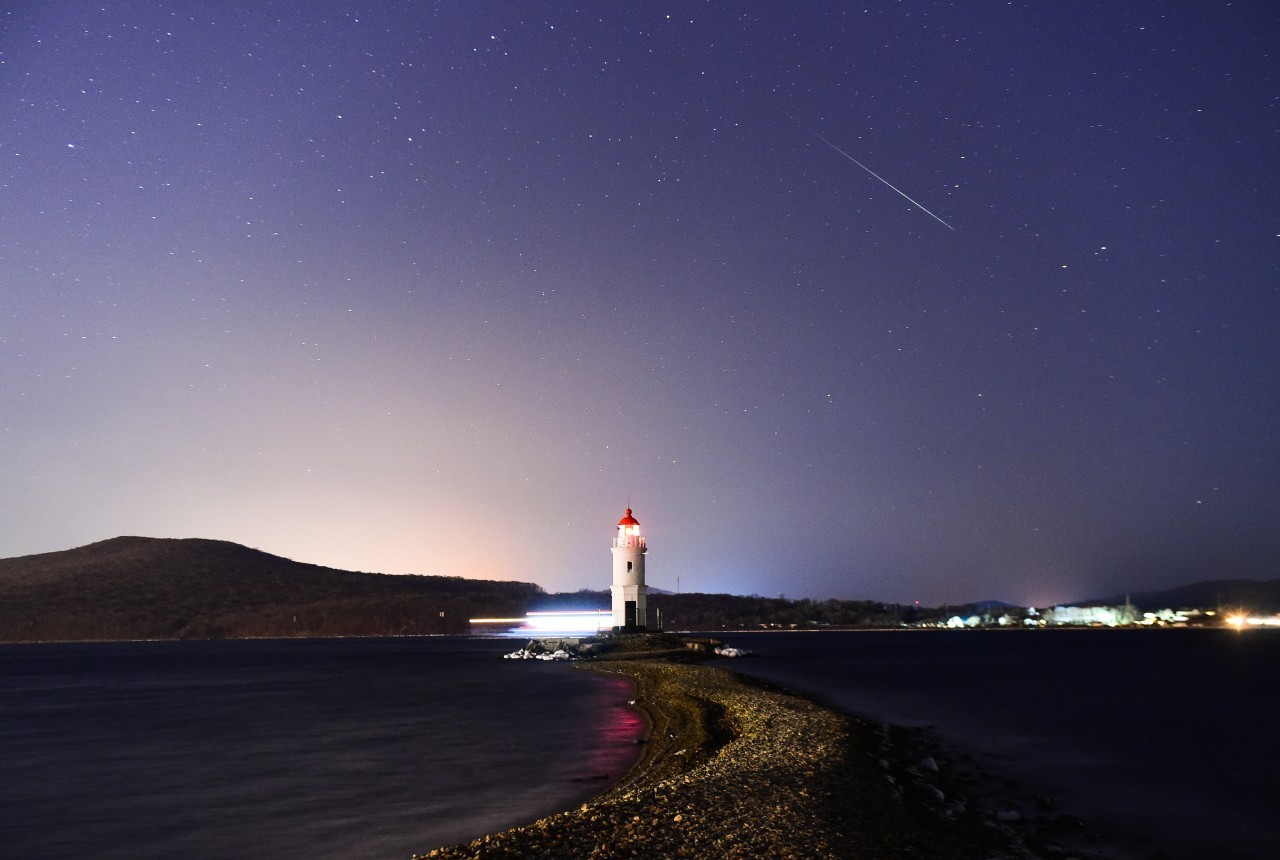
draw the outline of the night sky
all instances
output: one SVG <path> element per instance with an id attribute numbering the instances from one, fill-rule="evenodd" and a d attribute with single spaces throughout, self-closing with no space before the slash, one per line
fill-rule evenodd
<path id="1" fill-rule="evenodd" d="M 648 584 L 673 590 L 938 603 L 994 598 L 1035 605 L 1227 577 L 1280 576 L 1280 20 L 1275 2 L 834 3 L 190 2 L 2 3 L 0 11 L 0 557 L 60 550 L 123 534 L 227 539 L 299 560 L 348 569 L 535 581 L 550 591 L 608 587 L 613 526 L 630 504 L 649 538 Z"/>

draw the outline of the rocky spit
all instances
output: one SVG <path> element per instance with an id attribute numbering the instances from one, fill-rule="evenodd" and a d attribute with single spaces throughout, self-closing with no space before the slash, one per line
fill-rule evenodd
<path id="1" fill-rule="evenodd" d="M 1012 809 L 991 810 L 963 801 L 946 771 L 911 732 L 842 715 L 813 702 L 706 665 L 648 659 L 585 663 L 584 669 L 625 675 L 636 683 L 636 705 L 648 715 L 649 732 L 636 765 L 619 784 L 580 807 L 464 844 L 438 848 L 414 859 L 497 858 L 871 858 L 1093 858 L 1096 852 L 1065 849 L 1054 842 L 1055 835 L 1079 838 L 1074 820 L 1033 827 Z"/>

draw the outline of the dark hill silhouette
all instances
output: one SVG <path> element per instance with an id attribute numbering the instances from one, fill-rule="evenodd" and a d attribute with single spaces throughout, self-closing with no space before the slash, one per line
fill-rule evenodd
<path id="1" fill-rule="evenodd" d="M 542 589 L 529 583 L 470 580 L 458 577 L 399 575 L 351 572 L 296 562 L 226 541 L 120 537 L 69 550 L 0 560 L 0 641 L 44 641 L 388 635 L 417 635 L 467 632 L 469 616 L 520 613 Z"/>
<path id="2" fill-rule="evenodd" d="M 1280 612 L 1280 579 L 1269 580 L 1230 579 L 1199 582 L 1161 591 L 1140 592 L 1127 595 L 1134 605 L 1148 611 L 1164 608 L 1244 609 L 1256 613 Z M 1124 603 L 1126 595 L 1120 594 L 1103 599 L 1088 601 L 1087 604 L 1116 605 Z"/>
<path id="3" fill-rule="evenodd" d="M 788 599 L 725 594 L 686 592 L 678 594 L 653 588 L 649 594 L 648 605 L 654 622 L 660 612 L 664 628 L 673 631 L 715 631 L 729 629 L 785 628 L 810 629 L 829 627 L 855 627 L 896 628 L 904 624 L 946 619 L 943 610 L 891 604 L 874 601 Z M 544 595 L 535 602 L 535 609 L 608 609 L 611 605 L 610 591 L 585 590 Z M 954 611 L 964 607 L 950 607 Z"/>

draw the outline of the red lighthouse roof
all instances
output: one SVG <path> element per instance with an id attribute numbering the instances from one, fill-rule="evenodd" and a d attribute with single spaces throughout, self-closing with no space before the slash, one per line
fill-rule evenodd
<path id="1" fill-rule="evenodd" d="M 619 520 L 618 525 L 620 526 L 639 525 L 639 522 L 632 515 L 632 509 L 627 508 L 623 517 Z"/>

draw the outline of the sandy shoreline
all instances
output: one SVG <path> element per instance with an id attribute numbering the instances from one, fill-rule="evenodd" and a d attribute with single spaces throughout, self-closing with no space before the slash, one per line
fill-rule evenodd
<path id="1" fill-rule="evenodd" d="M 1021 821 L 1002 821 L 963 797 L 962 780 L 914 745 L 911 732 L 857 719 L 712 666 L 651 660 L 626 660 L 583 664 L 588 670 L 625 675 L 636 684 L 636 704 L 649 718 L 649 733 L 635 766 L 617 785 L 578 808 L 460 845 L 438 848 L 414 858 L 789 858 L 1047 858 L 1103 856 L 1082 846 L 1077 821 L 1057 821 L 1050 830 Z"/>

